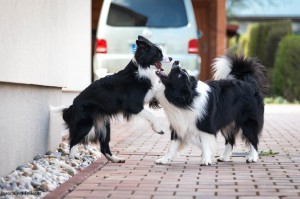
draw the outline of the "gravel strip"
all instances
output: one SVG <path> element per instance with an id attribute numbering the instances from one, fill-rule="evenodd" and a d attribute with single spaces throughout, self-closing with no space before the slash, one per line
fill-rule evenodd
<path id="1" fill-rule="evenodd" d="M 24 198 L 25 195 L 27 199 L 28 198 L 41 198 L 54 189 L 66 181 L 77 173 L 85 168 L 100 157 L 101 155 L 98 149 L 94 146 L 79 146 L 78 154 L 76 154 L 75 158 L 71 159 L 68 157 L 69 153 L 69 146 L 66 142 L 62 142 L 56 150 L 52 152 L 48 152 L 44 155 L 37 155 L 32 162 L 26 164 L 18 167 L 15 171 L 5 177 L 0 177 L 0 194 L 1 198 Z"/>

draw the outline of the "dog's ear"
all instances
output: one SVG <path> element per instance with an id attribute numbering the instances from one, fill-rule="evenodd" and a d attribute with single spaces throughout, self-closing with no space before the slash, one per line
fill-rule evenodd
<path id="1" fill-rule="evenodd" d="M 139 35 L 138 36 L 138 40 L 145 40 L 145 38 L 143 36 Z"/>
<path id="2" fill-rule="evenodd" d="M 138 36 L 138 40 L 148 42 L 150 42 L 148 39 L 140 35 Z"/>
<path id="3" fill-rule="evenodd" d="M 149 47 L 149 44 L 147 42 L 140 40 L 136 40 L 136 43 L 138 48 L 142 48 L 148 51 Z"/>
<path id="4" fill-rule="evenodd" d="M 143 41 L 149 44 L 154 44 L 151 42 L 146 38 L 140 35 L 139 34 L 138 39 L 139 41 Z"/>

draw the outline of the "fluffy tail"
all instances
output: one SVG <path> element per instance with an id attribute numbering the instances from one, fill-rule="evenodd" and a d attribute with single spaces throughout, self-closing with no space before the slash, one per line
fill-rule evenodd
<path id="1" fill-rule="evenodd" d="M 63 109 L 63 115 L 62 115 L 65 122 L 68 127 L 71 121 L 73 109 L 73 105 L 72 105 L 68 108 Z"/>
<path id="2" fill-rule="evenodd" d="M 266 72 L 266 68 L 255 58 L 246 57 L 246 56 L 242 54 L 229 53 L 221 57 L 215 59 L 213 64 L 212 66 L 214 74 L 213 78 L 216 80 L 225 79 L 238 79 L 244 81 L 249 81 L 254 79 L 259 87 L 261 91 L 263 94 L 267 94 L 269 86 L 267 77 Z"/>

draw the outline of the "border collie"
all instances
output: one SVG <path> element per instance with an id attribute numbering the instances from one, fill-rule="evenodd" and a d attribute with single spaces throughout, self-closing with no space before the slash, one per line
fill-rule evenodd
<path id="1" fill-rule="evenodd" d="M 201 165 L 211 165 L 216 143 L 216 134 L 220 130 L 225 139 L 225 150 L 222 156 L 219 157 L 218 161 L 229 161 L 236 136 L 240 131 L 244 140 L 250 147 L 250 151 L 247 157 L 247 162 L 256 162 L 258 159 L 258 148 L 259 136 L 262 130 L 264 121 L 264 107 L 263 96 L 267 91 L 267 81 L 265 67 L 256 60 L 252 58 L 247 58 L 243 55 L 231 54 L 216 59 L 213 65 L 214 75 L 214 80 L 203 82 L 197 80 L 180 67 L 179 61 L 175 61 L 168 76 L 160 71 L 156 72 L 162 83 L 157 92 L 156 97 L 163 108 L 170 122 L 171 134 L 171 143 L 167 154 L 156 160 L 156 164 L 168 164 L 174 157 L 178 149 L 189 143 L 195 144 L 202 149 L 202 156 Z"/>
<path id="2" fill-rule="evenodd" d="M 160 80 L 155 74 L 155 68 L 162 70 L 162 62 L 170 62 L 172 58 L 164 56 L 160 48 L 140 35 L 136 41 L 137 49 L 133 58 L 124 69 L 114 74 L 95 81 L 91 84 L 76 97 L 70 107 L 63 110 L 63 118 L 69 130 L 70 136 L 70 158 L 74 157 L 77 150 L 77 143 L 87 144 L 89 142 L 100 142 L 101 153 L 109 160 L 116 163 L 125 162 L 125 160 L 112 155 L 109 144 L 110 140 L 110 119 L 118 114 L 122 114 L 127 120 L 134 114 L 138 115 L 149 121 L 154 131 L 162 135 L 163 132 L 157 123 L 153 115 L 144 108 L 144 103 L 150 102 L 154 96 L 153 89 Z"/>

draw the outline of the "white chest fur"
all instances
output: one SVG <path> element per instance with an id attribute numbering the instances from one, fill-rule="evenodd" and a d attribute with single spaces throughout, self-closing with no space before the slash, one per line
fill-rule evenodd
<path id="1" fill-rule="evenodd" d="M 137 74 L 139 78 L 146 78 L 150 80 L 152 85 L 152 88 L 147 92 L 145 96 L 144 101 L 146 103 L 150 102 L 151 100 L 154 96 L 157 90 L 157 88 L 159 84 L 159 79 L 155 73 L 155 70 L 154 70 L 151 65 L 150 68 L 146 68 L 146 69 L 139 67 L 138 70 L 138 74 Z"/>
<path id="2" fill-rule="evenodd" d="M 193 134 L 198 132 L 196 125 L 197 119 L 201 119 L 206 113 L 206 106 L 208 99 L 208 93 L 210 89 L 205 83 L 199 81 L 197 86 L 197 90 L 199 95 L 195 98 L 191 107 L 189 108 L 181 108 L 177 107 L 169 102 L 166 98 L 164 94 L 165 87 L 161 83 L 158 87 L 157 91 L 156 96 L 158 100 L 162 106 L 167 116 L 172 127 L 176 132 L 179 137 L 184 140 L 187 140 L 189 136 L 193 135 Z"/>

